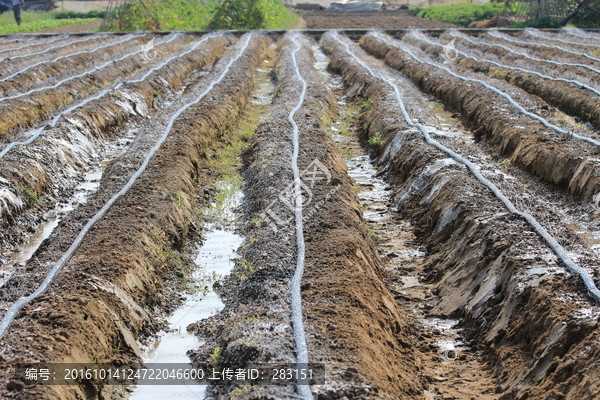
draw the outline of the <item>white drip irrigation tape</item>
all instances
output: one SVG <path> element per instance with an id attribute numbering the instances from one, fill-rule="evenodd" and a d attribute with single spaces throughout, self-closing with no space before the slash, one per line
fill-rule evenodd
<path id="1" fill-rule="evenodd" d="M 449 34 L 455 37 L 459 38 L 476 46 L 484 45 L 483 46 L 500 48 L 504 50 L 509 53 L 517 55 L 534 61 L 546 63 L 559 66 L 577 67 L 587 69 L 597 74 L 600 74 L 600 70 L 593 67 L 585 64 L 569 63 L 543 59 L 526 54 L 526 53 L 515 50 L 503 45 L 495 43 L 490 43 L 484 42 L 480 40 L 476 41 L 469 38 L 465 35 L 455 30 L 450 30 Z"/>
<path id="2" fill-rule="evenodd" d="M 587 58 L 593 61 L 600 62 L 600 58 L 597 58 L 585 53 L 573 51 L 559 46 L 548 45 L 546 44 L 534 42 L 529 42 L 521 40 L 518 40 L 496 31 L 491 30 L 486 33 L 493 37 L 512 43 L 522 46 L 526 46 L 528 45 L 532 46 L 536 46 L 550 49 L 559 50 L 569 54 L 580 56 Z"/>
<path id="3" fill-rule="evenodd" d="M 47 90 L 56 88 L 61 85 L 65 83 L 73 80 L 90 74 L 100 70 L 110 65 L 121 61 L 141 53 L 146 50 L 143 48 L 134 51 L 114 60 L 110 60 L 104 63 L 99 66 L 96 66 L 91 69 L 79 74 L 62 80 L 52 85 L 40 88 L 33 89 L 23 93 L 21 93 L 11 96 L 0 98 L 0 102 L 10 100 L 21 98 L 29 95 L 34 93 L 41 92 Z M 179 34 L 174 35 L 168 40 L 162 42 L 159 44 L 166 44 L 174 40 Z"/>
<path id="4" fill-rule="evenodd" d="M 578 28 L 562 28 L 561 31 L 570 35 L 573 36 L 581 38 L 596 40 L 600 40 L 600 37 L 596 36 Z"/>
<path id="5" fill-rule="evenodd" d="M 295 47 L 292 53 L 292 61 L 296 76 L 301 85 L 301 92 L 296 105 L 290 112 L 288 116 L 288 120 L 292 127 L 293 152 L 291 162 L 294 178 L 294 186 L 295 208 L 294 206 L 296 240 L 297 250 L 296 267 L 291 286 L 291 318 L 296 351 L 297 365 L 306 367 L 308 364 L 308 351 L 305 334 L 302 311 L 301 286 L 301 281 L 303 276 L 305 263 L 305 246 L 304 237 L 302 200 L 300 171 L 298 166 L 299 146 L 299 128 L 294 118 L 304 102 L 307 89 L 307 84 L 301 74 L 297 61 L 297 54 L 301 48 L 300 44 L 297 39 L 298 37 L 295 33 L 292 37 L 292 41 Z M 296 386 L 298 394 L 302 399 L 308 400 L 313 398 L 309 384 L 298 382 Z"/>
<path id="6" fill-rule="evenodd" d="M 57 41 L 62 39 L 66 39 L 68 37 L 66 36 L 57 36 L 51 40 L 43 42 L 29 42 L 21 46 L 8 49 L 0 50 L 0 54 L 13 51 L 17 51 L 25 48 L 32 47 L 38 45 L 46 45 Z M 0 60 L 1 61 L 8 59 L 11 57 L 7 57 Z"/>
<path id="7" fill-rule="evenodd" d="M 590 275 L 582 268 L 573 262 L 573 261 L 563 248 L 532 215 L 517 209 L 509 199 L 490 181 L 482 175 L 476 165 L 462 156 L 438 142 L 430 136 L 430 131 L 435 133 L 435 129 L 428 129 L 420 123 L 413 120 L 408 113 L 404 105 L 398 86 L 387 78 L 378 74 L 358 58 L 350 49 L 347 43 L 339 39 L 336 33 L 333 37 L 344 46 L 349 55 L 370 74 L 373 78 L 378 79 L 385 83 L 392 88 L 404 119 L 409 126 L 416 128 L 422 133 L 427 143 L 450 156 L 454 160 L 464 165 L 473 175 L 476 179 L 490 190 L 505 206 L 509 212 L 522 217 L 549 246 L 570 272 L 579 276 L 590 294 L 595 300 L 600 302 L 600 291 L 596 286 Z M 385 43 L 386 41 L 377 34 L 374 36 Z"/>
<path id="8" fill-rule="evenodd" d="M 73 57 L 94 52 L 121 44 L 132 39 L 140 38 L 145 36 L 145 33 L 140 35 L 127 35 L 124 39 L 92 49 L 78 52 L 58 57 L 52 60 L 45 61 L 41 61 L 18 71 L 4 78 L 0 79 L 0 82 L 3 82 L 13 78 L 18 75 L 22 74 L 31 69 L 43 64 L 46 64 L 60 61 L 70 57 Z"/>
<path id="9" fill-rule="evenodd" d="M 220 33 L 206 35 L 192 45 L 188 50 L 170 57 L 161 63 L 151 68 L 139 79 L 133 79 L 122 82 L 103 90 L 97 94 L 82 101 L 66 109 L 55 116 L 48 125 L 36 129 L 28 135 L 27 139 L 23 141 L 14 141 L 7 145 L 0 153 L 0 158 L 2 158 L 16 146 L 27 145 L 35 141 L 46 129 L 55 127 L 62 116 L 86 105 L 92 101 L 99 99 L 108 93 L 117 90 L 125 84 L 142 82 L 152 73 L 162 68 L 175 59 L 184 56 L 197 49 L 197 47 L 210 38 L 221 36 L 223 35 Z"/>
<path id="10" fill-rule="evenodd" d="M 31 57 L 47 53 L 51 51 L 56 50 L 73 45 L 74 44 L 85 42 L 94 39 L 98 39 L 98 35 L 85 38 L 71 41 L 67 43 L 61 45 L 53 46 L 44 50 L 38 52 L 26 54 L 24 55 L 12 57 L 9 58 L 11 61 L 19 59 Z M 4 60 L 9 59 L 5 58 Z"/>
<path id="11" fill-rule="evenodd" d="M 492 91 L 505 99 L 522 114 L 536 120 L 546 127 L 553 130 L 558 133 L 568 135 L 575 139 L 591 144 L 595 146 L 600 146 L 600 141 L 595 140 L 569 131 L 559 127 L 551 123 L 542 117 L 527 110 L 509 95 L 490 85 L 484 81 L 478 79 L 466 77 L 458 74 L 448 68 L 426 60 L 420 59 L 405 47 L 391 42 L 383 37 L 377 35 L 378 39 L 383 41 L 389 45 L 400 49 L 408 54 L 416 61 L 444 71 L 454 77 L 464 81 L 477 83 Z M 425 39 L 424 40 L 431 44 L 443 47 L 444 46 Z"/>
<path id="12" fill-rule="evenodd" d="M 213 80 L 203 92 L 191 102 L 179 109 L 170 119 L 162 135 L 148 153 L 140 166 L 121 190 L 110 198 L 104 205 L 84 226 L 68 249 L 52 268 L 42 283 L 33 293 L 26 297 L 21 298 L 9 307 L 0 323 L 0 340 L 9 328 L 18 312 L 25 306 L 45 292 L 56 276 L 77 250 L 85 238 L 88 233 L 97 222 L 100 221 L 109 210 L 117 201 L 127 193 L 146 169 L 154 156 L 168 137 L 177 118 L 184 112 L 201 101 L 217 84 L 221 82 L 229 71 L 230 67 L 241 57 L 247 48 L 251 39 L 251 35 L 247 35 L 243 45 L 234 58 L 231 59 L 217 79 Z"/>
<path id="13" fill-rule="evenodd" d="M 600 96 L 600 91 L 590 86 L 575 80 L 570 79 L 553 77 L 529 70 L 523 68 L 510 66 L 486 59 L 479 59 L 455 48 L 456 53 L 462 55 L 463 57 L 471 59 L 475 61 L 491 64 L 504 69 L 513 70 L 533 75 L 543 79 L 560 82 L 570 83 L 579 86 L 588 90 L 599 96 Z M 436 46 L 444 46 L 432 41 L 418 32 L 412 31 L 411 35 L 417 39 Z"/>
<path id="14" fill-rule="evenodd" d="M 22 42 L 28 41 L 29 44 L 31 41 L 31 39 L 27 40 L 27 38 L 23 37 L 17 37 L 15 38 L 10 40 L 6 40 L 2 42 L 2 44 L 15 43 L 13 42 L 24 41 Z"/>
<path id="15" fill-rule="evenodd" d="M 545 35 L 537 30 L 525 29 L 525 33 L 535 37 L 542 38 L 546 40 L 555 41 L 565 44 L 578 46 L 595 47 L 600 48 L 600 44 L 574 42 L 551 37 L 547 35 Z"/>

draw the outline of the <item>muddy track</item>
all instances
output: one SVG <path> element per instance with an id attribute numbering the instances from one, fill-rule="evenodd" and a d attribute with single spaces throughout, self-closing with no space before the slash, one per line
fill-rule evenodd
<path id="1" fill-rule="evenodd" d="M 465 60 L 440 65 L 440 48 L 416 39 L 424 33 L 407 32 L 400 42 L 378 33 L 272 33 L 264 34 L 164 34 L 139 37 L 89 35 L 90 43 L 105 46 L 95 51 L 84 43 L 27 57 L 36 52 L 80 39 L 75 37 L 37 38 L 0 44 L 0 54 L 20 56 L 22 84 L 11 86 L 0 106 L 13 114 L 2 122 L 0 168 L 0 397 L 20 399 L 141 398 L 152 391 L 85 378 L 70 386 L 36 384 L 25 380 L 21 368 L 38 362 L 100 364 L 121 367 L 152 363 L 163 342 L 182 359 L 196 366 L 236 370 L 261 363 L 302 368 L 306 363 L 325 366 L 326 376 L 310 382 L 299 378 L 275 386 L 220 379 L 197 393 L 212 399 L 393 399 L 480 398 L 486 400 L 541 398 L 594 399 L 600 391 L 599 365 L 600 199 L 597 132 L 575 119 L 585 107 L 557 110 L 549 98 L 538 96 L 504 76 L 473 69 Z M 226 217 L 243 244 L 228 255 L 212 255 Z M 593 39 L 578 32 L 546 32 L 569 50 Z M 227 276 L 204 276 L 202 263 L 212 257 L 233 265 Z M 491 51 L 486 57 L 534 68 L 539 64 Z M 444 43 L 467 32 L 435 31 L 423 37 Z M 230 215 L 217 217 L 229 195 L 242 204 Z M 552 43 L 535 32 L 513 36 L 533 44 Z M 141 45 L 156 37 L 152 61 L 144 62 Z M 552 60 L 560 63 L 566 52 L 538 46 Z M 576 66 L 566 66 L 573 78 L 586 76 Z M 185 325 L 170 322 L 180 311 L 186 313 Z M 486 35 L 486 43 L 518 44 Z M 213 295 L 224 303 L 213 309 Z M 117 59 L 98 70 L 91 67 Z"/>

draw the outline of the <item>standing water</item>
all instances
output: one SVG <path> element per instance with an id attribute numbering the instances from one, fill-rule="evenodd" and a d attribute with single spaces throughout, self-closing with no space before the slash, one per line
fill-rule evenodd
<path id="1" fill-rule="evenodd" d="M 163 332 L 153 345 L 148 347 L 143 362 L 148 363 L 176 363 L 191 364 L 187 354 L 188 350 L 199 348 L 203 343 L 196 335 L 187 333 L 187 326 L 214 315 L 225 307 L 213 289 L 214 282 L 230 274 L 234 267 L 235 251 L 242 243 L 243 238 L 234 233 L 237 216 L 235 211 L 242 201 L 242 180 L 237 171 L 236 163 L 229 164 L 230 160 L 221 161 L 218 167 L 224 169 L 223 174 L 226 178 L 215 184 L 216 194 L 214 203 L 203 213 L 211 223 L 206 226 L 206 239 L 195 255 L 196 269 L 191 278 L 191 286 L 200 289 L 186 295 L 184 303 L 168 318 L 169 328 L 168 332 Z M 231 134 L 231 138 L 244 138 L 264 118 L 275 93 L 275 89 L 270 75 L 276 52 L 276 47 L 273 43 L 269 49 L 273 54 L 264 61 L 264 65 L 256 69 L 256 84 L 250 99 L 247 118 Z M 135 400 L 174 398 L 181 399 L 204 399 L 206 391 L 206 385 L 183 385 L 171 386 L 141 385 L 134 388 L 131 398 Z"/>
<path id="2" fill-rule="evenodd" d="M 17 265 L 27 263 L 46 239 L 50 236 L 63 218 L 80 205 L 85 204 L 88 200 L 99 188 L 102 176 L 104 171 L 109 164 L 124 153 L 133 141 L 133 134 L 129 134 L 111 143 L 106 144 L 103 154 L 97 165 L 93 166 L 74 189 L 74 193 L 66 202 L 57 204 L 54 208 L 46 212 L 42 217 L 42 222 L 36 227 L 34 232 L 21 244 L 6 252 L 6 254 L 0 254 L 0 287 L 10 278 Z"/>
<path id="3" fill-rule="evenodd" d="M 186 294 L 184 301 L 167 320 L 169 327 L 167 332 L 161 332 L 155 342 L 146 348 L 144 363 L 162 364 L 168 363 L 191 364 L 186 351 L 202 346 L 202 341 L 195 334 L 187 332 L 187 326 L 198 321 L 208 318 L 223 309 L 224 305 L 218 295 L 213 289 L 213 283 L 231 272 L 234 266 L 235 252 L 242 242 L 243 238 L 233 232 L 233 211 L 241 201 L 242 197 L 241 191 L 233 189 L 227 182 L 218 182 L 219 192 L 228 194 L 220 204 L 212 206 L 208 212 L 213 219 L 217 219 L 216 223 L 206 225 L 206 239 L 194 257 L 195 270 L 190 277 L 190 286 L 194 288 L 193 292 Z M 135 388 L 131 396 L 133 400 L 174 398 L 181 399 L 201 399 L 205 397 L 206 385 L 140 385 Z"/>

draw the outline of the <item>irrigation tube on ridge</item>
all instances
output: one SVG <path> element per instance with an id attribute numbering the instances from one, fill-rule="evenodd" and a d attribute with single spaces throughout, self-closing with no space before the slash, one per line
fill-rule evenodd
<path id="1" fill-rule="evenodd" d="M 46 45 L 52 43 L 61 39 L 65 39 L 69 37 L 65 35 L 61 35 L 56 37 L 51 40 L 44 42 L 46 43 L 33 42 L 29 42 L 25 44 L 18 47 L 7 49 L 2 50 L 1 49 L 0 54 L 7 52 L 20 50 L 25 48 L 30 47 L 37 45 L 46 44 Z M 0 60 L 1 61 L 5 60 L 6 58 Z"/>
<path id="2" fill-rule="evenodd" d="M 40 88 L 33 89 L 26 92 L 11 96 L 0 98 L 0 102 L 24 97 L 30 94 L 56 88 L 64 83 L 90 74 L 94 72 L 102 69 L 114 63 L 119 62 L 123 60 L 145 51 L 143 48 L 127 54 L 119 58 L 112 60 L 106 62 L 89 70 L 79 74 L 62 80 L 52 85 Z M 163 41 L 159 44 L 165 44 L 170 42 L 174 40 L 179 34 L 174 34 L 169 40 Z"/>
<path id="3" fill-rule="evenodd" d="M 504 50 L 509 53 L 517 55 L 534 61 L 546 63 L 554 65 L 561 66 L 577 67 L 587 69 L 595 73 L 600 74 L 600 70 L 588 65 L 584 64 L 573 63 L 559 62 L 551 60 L 542 59 L 537 57 L 531 56 L 523 52 L 515 50 L 503 45 L 495 43 L 489 43 L 481 41 L 475 41 L 469 38 L 465 35 L 455 30 L 450 30 L 449 33 L 453 36 L 457 37 L 474 45 L 475 46 L 483 45 L 483 46 L 500 48 Z"/>
<path id="4" fill-rule="evenodd" d="M 549 45 L 535 42 L 529 42 L 518 40 L 493 30 L 486 33 L 493 37 L 522 46 L 527 45 L 535 46 L 552 49 L 559 50 L 573 55 L 582 56 L 591 60 L 598 62 L 600 62 L 600 59 L 581 52 L 577 52 L 558 46 Z"/>
<path id="5" fill-rule="evenodd" d="M 33 142 L 48 128 L 54 128 L 62 116 L 84 106 L 90 102 L 99 99 L 111 91 L 117 90 L 125 84 L 142 82 L 144 80 L 152 73 L 161 68 L 175 59 L 183 56 L 193 51 L 201 44 L 210 38 L 220 36 L 223 34 L 209 34 L 204 36 L 187 50 L 179 54 L 173 55 L 158 65 L 154 66 L 149 70 L 139 79 L 133 79 L 118 83 L 115 87 L 112 86 L 103 90 L 96 95 L 87 98 L 79 103 L 75 104 L 56 115 L 47 126 L 40 127 L 34 130 L 32 134 L 25 141 L 14 141 L 7 145 L 0 153 L 0 158 L 4 157 L 5 155 L 15 147 L 21 145 L 27 145 Z"/>
<path id="6" fill-rule="evenodd" d="M 228 72 L 231 66 L 243 55 L 249 44 L 252 35 L 247 35 L 245 42 L 235 57 L 230 60 L 218 78 L 211 82 L 205 90 L 195 99 L 178 110 L 170 119 L 162 135 L 148 153 L 140 166 L 121 190 L 110 198 L 104 205 L 86 224 L 78 234 L 74 241 L 67 250 L 52 268 L 42 283 L 33 293 L 26 297 L 21 298 L 16 302 L 10 306 L 0 323 L 0 339 L 2 339 L 19 311 L 40 295 L 44 293 L 62 268 L 69 260 L 81 244 L 90 230 L 97 222 L 101 220 L 104 216 L 115 203 L 128 192 L 145 170 L 156 153 L 161 147 L 169 135 L 176 119 L 185 111 L 202 100 L 217 84 L 221 82 Z"/>
<path id="7" fill-rule="evenodd" d="M 486 59 L 479 59 L 466 53 L 459 50 L 456 50 L 457 53 L 465 57 L 473 60 L 477 62 L 489 63 L 498 67 L 511 70 L 515 70 L 521 72 L 531 74 L 544 79 L 569 83 L 579 86 L 588 90 L 600 96 L 600 91 L 587 85 L 582 83 L 575 80 L 568 79 L 562 78 L 557 78 L 542 74 L 535 71 L 528 70 L 523 68 L 510 66 Z M 430 40 L 423 35 L 413 30 L 410 34 L 418 40 L 421 40 L 434 45 L 439 46 L 441 45 Z"/>
<path id="8" fill-rule="evenodd" d="M 16 72 L 4 78 L 0 79 L 0 83 L 6 81 L 33 68 L 43 64 L 49 64 L 47 63 L 57 62 L 66 58 L 72 57 L 84 54 L 92 53 L 105 48 L 112 47 L 130 40 L 131 39 L 137 38 L 145 36 L 145 33 L 140 35 L 127 35 L 124 39 L 108 44 L 97 47 L 93 49 L 87 50 L 82 51 L 58 57 L 52 60 L 45 61 L 41 61 L 32 65 L 27 66 L 27 67 Z"/>
<path id="9" fill-rule="evenodd" d="M 600 142 L 591 138 L 579 135 L 559 127 L 551 123 L 542 117 L 525 109 L 522 105 L 517 102 L 509 95 L 490 85 L 484 81 L 474 78 L 465 77 L 454 72 L 448 68 L 429 61 L 420 59 L 409 50 L 403 46 L 399 46 L 378 35 L 375 36 L 389 45 L 400 49 L 408 54 L 416 61 L 444 71 L 457 78 L 464 81 L 477 83 L 492 91 L 505 99 L 521 113 L 536 120 L 546 127 L 555 131 L 560 134 L 568 135 L 575 139 L 589 143 L 596 146 L 600 146 Z M 444 47 L 442 45 L 431 41 L 426 38 L 422 38 L 421 40 L 423 40 L 433 45 Z M 465 54 L 461 52 L 457 50 L 458 54 Z"/>
<path id="10" fill-rule="evenodd" d="M 98 36 L 92 36 L 85 38 L 68 42 L 64 44 L 56 46 L 53 46 L 44 50 L 38 52 L 22 55 L 20 56 L 10 57 L 11 62 L 13 60 L 19 59 L 26 58 L 47 53 L 48 52 L 69 46 L 78 43 L 86 42 L 87 41 L 98 38 Z"/>
<path id="11" fill-rule="evenodd" d="M 538 235 L 542 237 L 557 256 L 566 266 L 568 270 L 580 277 L 590 294 L 596 301 L 600 301 L 600 291 L 596 286 L 589 274 L 579 266 L 573 262 L 562 246 L 558 243 L 536 219 L 528 213 L 518 210 L 510 200 L 490 181 L 481 174 L 478 169 L 473 163 L 452 150 L 446 147 L 431 137 L 428 129 L 420 123 L 413 120 L 408 113 L 404 105 L 398 86 L 388 79 L 381 75 L 376 73 L 356 56 L 350 49 L 347 43 L 339 39 L 336 31 L 333 37 L 337 41 L 344 46 L 349 55 L 373 77 L 382 81 L 392 88 L 404 119 L 409 126 L 417 128 L 423 135 L 427 143 L 435 147 L 439 150 L 447 154 L 453 159 L 467 167 L 476 179 L 485 186 L 503 203 L 510 213 L 520 216 L 528 222 Z M 388 42 L 376 33 L 375 36 L 384 42 Z"/>
<path id="12" fill-rule="evenodd" d="M 294 189 L 295 205 L 294 209 L 297 252 L 296 267 L 291 286 L 291 316 L 293 332 L 296 350 L 297 365 L 308 365 L 308 352 L 305 335 L 302 312 L 301 286 L 301 282 L 304 271 L 305 257 L 305 247 L 303 225 L 302 195 L 301 190 L 300 174 L 298 165 L 299 147 L 299 128 L 294 118 L 296 114 L 302 106 L 306 95 L 307 85 L 301 74 L 297 61 L 297 54 L 301 47 L 296 34 L 291 37 L 295 47 L 292 53 L 292 60 L 295 71 L 295 75 L 302 85 L 301 93 L 296 105 L 290 112 L 288 116 L 288 120 L 292 127 L 293 131 L 293 151 L 291 162 L 294 178 Z M 308 400 L 313 398 L 309 384 L 296 384 L 298 393 L 302 399 Z"/>
<path id="13" fill-rule="evenodd" d="M 535 37 L 542 38 L 547 40 L 556 41 L 566 44 L 570 45 L 581 46 L 596 47 L 600 48 L 600 45 L 596 44 L 588 43 L 581 43 L 563 40 L 558 38 L 554 38 L 547 36 L 536 30 L 527 29 L 526 28 L 525 33 Z"/>
<path id="14" fill-rule="evenodd" d="M 569 35 L 575 36 L 580 38 L 584 38 L 588 39 L 597 40 L 600 38 L 598 37 L 593 35 L 581 29 L 577 28 L 569 28 L 563 27 L 560 31 L 566 33 Z"/>

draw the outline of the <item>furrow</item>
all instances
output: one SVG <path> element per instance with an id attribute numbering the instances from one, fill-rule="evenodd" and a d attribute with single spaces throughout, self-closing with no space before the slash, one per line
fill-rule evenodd
<path id="1" fill-rule="evenodd" d="M 14 96 L 4 97 L 0 103 L 0 108 L 2 112 L 0 116 L 0 139 L 7 141 L 15 138 L 23 129 L 30 128 L 63 109 L 103 88 L 116 84 L 118 80 L 130 77 L 150 68 L 141 58 L 136 58 L 144 49 L 139 49 L 113 60 L 109 61 L 93 68 L 64 79 L 52 85 L 31 90 Z M 176 35 L 171 35 L 171 37 L 163 40 L 162 44 L 155 49 L 159 60 L 178 50 L 183 45 Z"/>
<path id="2" fill-rule="evenodd" d="M 529 119 L 509 114 L 501 110 L 495 102 L 471 84 L 453 77 L 445 72 L 441 72 L 414 59 L 406 52 L 372 35 L 366 35 L 360 44 L 370 53 L 384 59 L 388 65 L 401 71 L 425 91 L 434 95 L 461 112 L 480 133 L 503 153 L 510 155 L 511 160 L 543 181 L 553 184 L 562 189 L 568 189 L 571 193 L 588 201 L 595 201 L 600 189 L 600 182 L 593 178 L 600 167 L 577 146 L 564 142 L 559 137 L 552 141 L 552 147 L 547 142 L 552 139 L 545 133 L 544 126 Z"/>
<path id="3" fill-rule="evenodd" d="M 116 343 L 122 342 L 121 358 L 125 362 L 135 364 L 140 354 L 133 338 L 141 333 L 140 322 L 152 325 L 152 308 L 153 282 L 161 282 L 169 278 L 170 271 L 158 269 L 155 259 L 167 246 L 177 247 L 177 242 L 185 240 L 189 227 L 185 222 L 191 219 L 193 201 L 197 188 L 194 178 L 200 172 L 206 152 L 205 145 L 219 138 L 224 125 L 235 120 L 239 107 L 246 101 L 264 41 L 248 36 L 241 38 L 232 55 L 218 64 L 219 69 L 204 86 L 197 89 L 201 92 L 175 111 L 168 120 L 160 137 L 124 187 L 110 198 L 86 225 L 59 263 L 82 242 L 78 252 L 67 264 L 64 272 L 58 274 L 48 293 L 53 295 L 58 292 L 67 303 L 62 309 L 68 312 L 67 318 L 73 318 L 68 341 L 51 343 L 52 349 L 45 352 L 45 361 L 90 360 L 100 353 L 111 354 Z M 2 340 L 4 354 L 12 353 L 21 344 L 41 332 L 31 326 L 47 326 L 45 334 L 36 341 L 43 347 L 49 345 L 58 334 L 48 332 L 50 328 L 43 320 L 48 317 L 44 311 L 39 317 L 29 321 L 32 309 L 44 310 L 50 295 L 43 295 L 34 301 L 28 312 L 20 315 Z M 78 398 L 93 392 L 98 396 L 107 388 L 96 384 L 72 387 L 48 386 L 44 388 L 43 397 Z M 15 374 L 14 364 L 8 365 L 3 362 L 3 370 Z M 115 264 L 121 265 L 119 276 L 114 276 Z M 71 298 L 80 298 L 80 302 L 69 305 Z M 8 376 L 0 389 L 5 394 Z M 172 238 L 173 242 L 161 240 L 161 237 Z M 94 318 L 83 317 L 93 311 Z M 138 210 L 154 210 L 150 214 Z M 93 223 L 95 228 L 85 235 Z M 57 272 L 56 263 L 52 270 Z M 175 201 L 178 195 L 182 201 Z"/>

